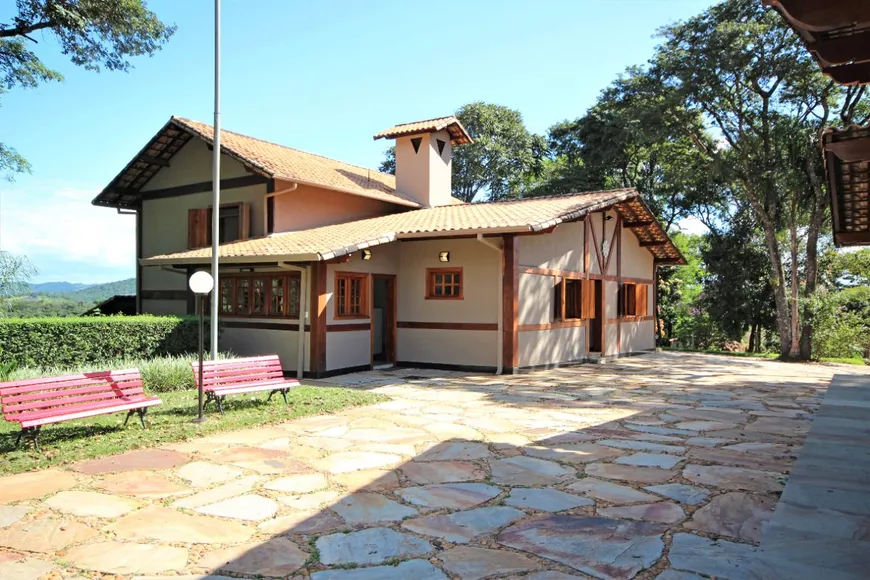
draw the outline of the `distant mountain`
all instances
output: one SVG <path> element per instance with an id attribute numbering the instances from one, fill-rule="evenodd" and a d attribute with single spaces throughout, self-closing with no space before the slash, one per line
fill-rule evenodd
<path id="1" fill-rule="evenodd" d="M 99 302 L 116 295 L 135 295 L 136 291 L 135 284 L 135 278 L 130 278 L 124 280 L 89 286 L 72 292 L 63 293 L 62 296 L 71 300 L 83 302 Z"/>
<path id="2" fill-rule="evenodd" d="M 31 292 L 40 293 L 61 293 L 74 292 L 92 286 L 88 284 L 64 282 L 47 282 L 43 283 L 29 284 L 30 290 Z"/>

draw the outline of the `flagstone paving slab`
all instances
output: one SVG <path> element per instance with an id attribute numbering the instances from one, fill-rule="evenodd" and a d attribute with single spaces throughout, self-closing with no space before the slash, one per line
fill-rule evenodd
<path id="1" fill-rule="evenodd" d="M 656 576 L 654 580 L 705 580 L 705 578 L 693 573 L 669 569 Z"/>
<path id="2" fill-rule="evenodd" d="M 474 442 L 448 442 L 438 444 L 427 450 L 418 456 L 415 461 L 442 461 L 465 460 L 483 459 L 489 457 L 490 453 L 488 447 L 484 443 Z"/>
<path id="3" fill-rule="evenodd" d="M 477 580 L 491 575 L 532 570 L 538 568 L 536 562 L 523 555 L 504 551 L 464 546 L 460 546 L 439 554 L 439 558 L 443 563 L 444 568 L 464 580 Z"/>
<path id="4" fill-rule="evenodd" d="M 683 469 L 683 477 L 695 483 L 723 488 L 730 490 L 744 490 L 764 493 L 782 491 L 784 478 L 781 474 L 738 467 L 718 466 L 706 466 L 690 464 Z"/>
<path id="5" fill-rule="evenodd" d="M 188 551 L 184 548 L 161 545 L 119 542 L 99 542 L 71 548 L 62 558 L 77 568 L 113 574 L 152 574 L 166 571 L 181 570 L 187 565 Z"/>
<path id="6" fill-rule="evenodd" d="M 603 478 L 645 483 L 661 483 L 667 481 L 675 476 L 675 472 L 651 467 L 643 467 L 626 465 L 610 464 L 604 464 L 595 463 L 586 466 L 586 474 L 590 476 Z"/>
<path id="7" fill-rule="evenodd" d="M 599 516 L 615 518 L 621 518 L 635 520 L 668 523 L 674 523 L 683 519 L 686 515 L 679 506 L 670 502 L 659 502 L 651 504 L 642 504 L 626 506 L 618 506 L 600 509 L 597 511 Z"/>
<path id="8" fill-rule="evenodd" d="M 173 509 L 155 506 L 123 516 L 105 530 L 115 533 L 119 538 L 133 540 L 152 540 L 171 543 L 218 544 L 236 543 L 247 541 L 253 533 L 252 529 L 239 523 L 231 522 L 208 516 L 184 514 Z"/>
<path id="9" fill-rule="evenodd" d="M 452 484 L 435 484 L 426 486 L 405 488 L 396 492 L 405 501 L 419 506 L 436 509 L 463 509 L 470 508 L 495 498 L 503 491 L 499 488 L 481 483 L 456 483 Z"/>
<path id="10" fill-rule="evenodd" d="M 0 578 L 7 580 L 39 580 L 57 568 L 54 564 L 34 558 L 21 558 L 5 560 L 0 557 Z"/>
<path id="11" fill-rule="evenodd" d="M 328 486 L 328 480 L 322 473 L 305 473 L 301 474 L 295 474 L 273 480 L 262 486 L 266 489 L 279 492 L 302 493 L 308 493 L 320 490 Z"/>
<path id="12" fill-rule="evenodd" d="M 332 475 L 330 480 L 346 488 L 350 491 L 356 491 L 360 490 L 377 492 L 382 491 L 389 491 L 399 487 L 399 479 L 395 472 L 390 470 L 386 470 L 371 469 L 369 470 L 360 470 L 353 472 Z"/>
<path id="13" fill-rule="evenodd" d="M 693 572 L 704 575 L 714 577 L 718 580 L 744 580 L 748 578 L 751 564 L 756 557 L 758 548 L 746 544 L 736 543 L 724 540 L 714 540 L 687 533 L 678 533 L 674 535 L 668 555 L 668 559 L 672 567 L 684 571 Z"/>
<path id="14" fill-rule="evenodd" d="M 406 506 L 375 493 L 364 493 L 360 492 L 343 497 L 329 508 L 334 511 L 345 521 L 350 525 L 363 524 L 372 524 L 382 522 L 399 522 L 406 518 L 414 516 L 419 513 L 416 509 Z"/>
<path id="15" fill-rule="evenodd" d="M 491 506 L 443 515 L 437 515 L 418 518 L 405 521 L 401 527 L 424 535 L 433 536 L 454 543 L 467 543 L 478 536 L 487 535 L 525 516 L 524 512 L 510 507 L 500 506 Z"/>
<path id="16" fill-rule="evenodd" d="M 540 572 L 533 572 L 530 574 L 519 576 L 510 576 L 505 578 L 504 580 L 584 580 L 578 576 L 568 574 L 556 571 L 542 571 Z"/>
<path id="17" fill-rule="evenodd" d="M 631 521 L 598 517 L 588 517 L 565 515 L 548 515 L 527 519 L 504 530 L 497 537 L 498 542 L 509 547 L 537 554 L 599 578 L 616 579 L 631 578 L 642 570 L 651 567 L 660 557 L 665 547 L 661 537 L 667 528 L 664 524 Z"/>
<path id="18" fill-rule="evenodd" d="M 806 436 L 813 422 L 804 420 L 772 417 L 760 417 L 753 422 L 745 426 L 745 431 L 750 432 L 760 432 L 791 437 L 798 435 Z"/>
<path id="19" fill-rule="evenodd" d="M 198 565 L 216 572 L 224 572 L 248 575 L 284 577 L 298 570 L 308 558 L 308 554 L 300 549 L 296 544 L 286 538 L 278 537 L 262 542 L 258 542 L 211 551 L 204 554 Z"/>
<path id="20" fill-rule="evenodd" d="M 262 476 L 253 475 L 244 477 L 238 479 L 211 489 L 206 490 L 192 495 L 180 498 L 172 503 L 170 507 L 192 509 L 219 502 L 251 491 L 263 478 Z"/>
<path id="21" fill-rule="evenodd" d="M 678 423 L 674 425 L 675 428 L 693 431 L 705 432 L 737 428 L 738 424 L 734 423 L 715 421 L 687 421 Z"/>
<path id="22" fill-rule="evenodd" d="M 776 497 L 752 495 L 735 491 L 714 497 L 708 504 L 694 513 L 692 519 L 684 524 L 686 528 L 739 539 L 760 543 L 763 529 L 772 516 L 777 502 Z"/>
<path id="23" fill-rule="evenodd" d="M 0 528 L 4 528 L 13 524 L 22 519 L 25 515 L 31 511 L 31 508 L 23 505 L 10 506 L 8 505 L 0 505 Z"/>
<path id="24" fill-rule="evenodd" d="M 568 486 L 569 490 L 578 492 L 590 497 L 612 503 L 621 504 L 644 502 L 655 502 L 658 498 L 654 495 L 642 492 L 630 487 L 610 482 L 592 478 L 584 478 Z"/>
<path id="25" fill-rule="evenodd" d="M 411 558 L 425 555 L 433 551 L 433 546 L 427 541 L 382 526 L 344 534 L 332 534 L 318 538 L 315 544 L 320 554 L 320 561 L 327 565 L 357 564 L 361 565 L 380 564 L 391 558 Z"/>
<path id="26" fill-rule="evenodd" d="M 655 467 L 665 469 L 671 469 L 684 460 L 680 457 L 671 455 L 644 452 L 640 452 L 627 456 L 617 458 L 614 463 L 644 467 Z"/>
<path id="27" fill-rule="evenodd" d="M 31 552 L 53 552 L 74 544 L 84 542 L 98 535 L 98 531 L 95 529 L 71 519 L 59 519 L 49 517 L 30 521 L 20 521 L 8 527 L 0 529 L 0 546 Z"/>
<path id="28" fill-rule="evenodd" d="M 117 455 L 84 461 L 73 464 L 72 469 L 78 472 L 91 475 L 142 470 L 158 470 L 174 468 L 187 462 L 191 458 L 187 454 L 164 449 L 145 449 L 132 451 Z"/>
<path id="29" fill-rule="evenodd" d="M 311 575 L 312 580 L 406 580 L 410 579 L 417 580 L 448 580 L 447 576 L 439 569 L 426 560 L 407 560 L 395 566 L 382 566 L 354 569 L 339 569 L 316 572 Z"/>
<path id="30" fill-rule="evenodd" d="M 333 474 L 339 474 L 351 472 L 364 469 L 380 468 L 397 464 L 402 461 L 402 457 L 394 454 L 389 454 L 373 452 L 353 451 L 346 451 L 333 454 L 319 460 L 313 461 L 312 464 L 318 468 Z"/>
<path id="31" fill-rule="evenodd" d="M 268 498 L 254 494 L 231 498 L 221 502 L 204 506 L 196 509 L 198 513 L 228 518 L 252 521 L 260 521 L 274 516 L 280 508 L 276 502 Z"/>
<path id="32" fill-rule="evenodd" d="M 77 486 L 78 481 L 72 473 L 58 470 L 45 470 L 0 477 L 0 505 L 24 500 L 35 499 Z"/>
<path id="33" fill-rule="evenodd" d="M 611 439 L 603 439 L 598 442 L 598 444 L 621 449 L 662 453 L 684 454 L 686 450 L 685 446 L 673 445 L 633 440 Z"/>
<path id="34" fill-rule="evenodd" d="M 732 439 L 727 439 L 712 437 L 693 437 L 686 440 L 686 445 L 690 446 L 705 447 L 715 447 L 718 445 L 726 444 L 735 441 Z"/>
<path id="35" fill-rule="evenodd" d="M 133 500 L 96 492 L 84 491 L 63 491 L 45 501 L 45 505 L 62 513 L 80 516 L 90 516 L 102 518 L 116 518 L 138 508 L 140 504 Z"/>
<path id="36" fill-rule="evenodd" d="M 681 503 L 688 505 L 697 505 L 704 502 L 711 492 L 705 489 L 678 483 L 672 483 L 666 484 L 644 487 L 645 490 L 667 497 Z"/>
<path id="37" fill-rule="evenodd" d="M 604 459 L 608 459 L 623 456 L 625 452 L 606 446 L 588 443 L 590 444 L 561 445 L 552 447 L 534 446 L 522 448 L 522 450 L 525 454 L 533 457 L 566 463 L 587 463 Z"/>
<path id="38" fill-rule="evenodd" d="M 182 466 L 176 473 L 178 477 L 185 480 L 191 485 L 195 487 L 209 487 L 213 485 L 226 482 L 239 477 L 244 474 L 243 470 L 236 467 L 215 464 L 207 462 L 195 461 Z"/>
<path id="39" fill-rule="evenodd" d="M 558 512 L 580 507 L 594 505 L 593 501 L 588 498 L 549 488 L 514 488 L 505 500 L 505 504 L 520 508 L 526 508 L 549 512 Z"/>
<path id="40" fill-rule="evenodd" d="M 524 486 L 552 485 L 561 481 L 566 477 L 574 475 L 575 471 L 562 466 L 554 462 L 532 457 L 518 456 L 509 458 L 489 461 L 493 481 L 499 483 Z"/>
<path id="41" fill-rule="evenodd" d="M 307 494 L 282 496 L 278 498 L 283 504 L 293 509 L 303 511 L 322 507 L 331 504 L 344 494 L 334 490 L 325 490 Z"/>
<path id="42" fill-rule="evenodd" d="M 138 470 L 105 475 L 96 485 L 105 491 L 116 494 L 148 498 L 163 498 L 190 493 L 192 490 L 168 479 L 164 476 L 150 471 Z"/>
<path id="43" fill-rule="evenodd" d="M 277 535 L 284 534 L 320 534 L 346 526 L 345 522 L 329 510 L 316 510 L 302 511 L 268 520 L 258 525 L 258 529 L 264 532 Z"/>
<path id="44" fill-rule="evenodd" d="M 401 466 L 400 470 L 404 476 L 413 482 L 421 485 L 439 483 L 474 481 L 483 480 L 486 476 L 486 472 L 481 466 L 469 461 L 457 461 L 423 462 L 412 461 Z"/>

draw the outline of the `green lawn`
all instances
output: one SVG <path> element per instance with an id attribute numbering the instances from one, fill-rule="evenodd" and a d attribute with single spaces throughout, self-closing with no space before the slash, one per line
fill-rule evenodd
<path id="1" fill-rule="evenodd" d="M 42 453 L 38 453 L 23 439 L 20 447 L 15 449 L 15 439 L 19 431 L 18 423 L 0 422 L 0 475 L 56 466 L 80 460 L 113 454 L 129 450 L 188 440 L 198 436 L 247 427 L 277 423 L 304 416 L 334 412 L 349 407 L 367 405 L 388 400 L 385 396 L 354 389 L 302 386 L 288 392 L 288 406 L 277 394 L 270 403 L 265 402 L 267 394 L 227 397 L 224 403 L 224 416 L 219 415 L 213 404 L 207 407 L 208 422 L 199 425 L 189 422 L 196 414 L 197 392 L 192 390 L 158 393 L 163 403 L 148 410 L 147 418 L 149 429 L 143 430 L 136 415 L 131 417 L 127 427 L 123 427 L 126 412 L 45 426 L 39 436 Z"/>
<path id="2" fill-rule="evenodd" d="M 710 349 L 705 350 L 697 349 L 675 348 L 664 347 L 662 350 L 666 351 L 685 352 L 730 356 L 750 358 L 775 359 L 779 358 L 779 355 L 775 353 L 760 353 L 738 352 Z M 867 363 L 861 358 L 834 358 L 822 357 L 819 362 L 847 364 L 859 366 L 863 366 Z"/>

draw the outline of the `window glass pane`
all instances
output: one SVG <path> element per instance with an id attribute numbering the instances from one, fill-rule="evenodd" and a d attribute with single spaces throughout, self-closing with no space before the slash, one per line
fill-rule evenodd
<path id="1" fill-rule="evenodd" d="M 261 278 L 255 278 L 253 281 L 253 303 L 252 314 L 261 315 L 266 315 L 266 288 L 265 279 Z"/>
<path id="2" fill-rule="evenodd" d="M 221 289 L 220 304 L 222 313 L 229 314 L 233 314 L 233 294 L 234 278 L 221 278 L 220 283 Z"/>
<path id="3" fill-rule="evenodd" d="M 359 314 L 361 311 L 360 307 L 361 305 L 361 279 L 350 279 L 351 292 L 349 313 L 354 314 Z"/>
<path id="4" fill-rule="evenodd" d="M 300 277 L 291 276 L 289 279 L 289 303 L 288 316 L 295 318 L 299 317 L 300 303 Z"/>
<path id="5" fill-rule="evenodd" d="M 220 207 L 219 214 L 219 239 L 220 243 L 224 243 L 234 241 L 240 239 L 240 208 L 237 206 Z"/>
<path id="6" fill-rule="evenodd" d="M 346 278 L 337 278 L 337 298 L 338 312 L 341 316 L 347 314 L 346 292 L 347 282 Z"/>
<path id="7" fill-rule="evenodd" d="M 434 295 L 437 296 L 442 296 L 443 294 L 443 287 L 441 286 L 436 286 L 434 289 Z"/>
<path id="8" fill-rule="evenodd" d="M 271 286 L 269 313 L 272 316 L 285 316 L 284 295 L 284 277 L 275 277 L 270 280 Z"/>
<path id="9" fill-rule="evenodd" d="M 250 314 L 250 279 L 246 278 L 237 278 L 236 305 L 236 314 Z"/>

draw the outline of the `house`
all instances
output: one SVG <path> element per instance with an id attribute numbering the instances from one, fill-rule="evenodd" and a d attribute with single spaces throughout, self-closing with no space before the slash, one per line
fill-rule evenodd
<path id="1" fill-rule="evenodd" d="M 451 149 L 472 140 L 455 116 L 396 126 L 374 137 L 396 140 L 396 176 L 386 174 L 227 131 L 221 134 L 220 277 L 216 293 L 225 330 L 219 346 L 242 355 L 278 352 L 286 372 L 318 377 L 360 370 L 383 364 L 512 373 L 519 369 L 560 365 L 654 349 L 655 274 L 659 264 L 684 264 L 683 257 L 633 188 L 495 203 L 465 204 L 451 197 Z M 136 215 L 137 311 L 158 314 L 192 314 L 194 306 L 186 281 L 193 272 L 211 267 L 211 126 L 173 116 L 92 203 Z"/>

